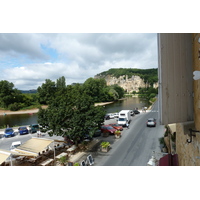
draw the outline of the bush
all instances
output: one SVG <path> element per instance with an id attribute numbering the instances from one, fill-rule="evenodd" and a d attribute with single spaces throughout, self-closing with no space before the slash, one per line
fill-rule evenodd
<path id="1" fill-rule="evenodd" d="M 80 166 L 80 164 L 78 163 L 74 163 L 73 167 L 74 166 Z"/>
<path id="2" fill-rule="evenodd" d="M 104 142 L 106 141 L 103 142 L 100 144 L 102 148 L 106 148 L 110 146 L 110 143 L 108 142 Z"/>
<path id="3" fill-rule="evenodd" d="M 65 165 L 64 164 L 68 161 L 67 160 L 66 156 L 62 156 L 59 160 L 61 164 Z"/>
<path id="4" fill-rule="evenodd" d="M 8 109 L 12 111 L 16 111 L 20 109 L 21 108 L 20 103 L 15 103 L 17 102 L 14 103 L 9 105 Z"/>

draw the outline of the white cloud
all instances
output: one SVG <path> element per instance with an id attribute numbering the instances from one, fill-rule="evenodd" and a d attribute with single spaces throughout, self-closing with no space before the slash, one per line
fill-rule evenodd
<path id="1" fill-rule="evenodd" d="M 0 34 L 0 70 L 1 68 L 0 80 L 7 80 L 14 83 L 15 87 L 19 89 L 35 89 L 43 83 L 46 79 L 50 79 L 54 81 L 60 77 L 65 75 L 67 84 L 75 82 L 83 83 L 86 79 L 111 68 L 157 68 L 157 43 L 156 34 L 133 34 L 129 33 L 119 34 L 114 33 L 112 34 L 107 33 L 103 34 L 98 33 L 94 34 L 78 34 Z"/>
<path id="2" fill-rule="evenodd" d="M 46 59 L 49 57 L 48 56 L 44 54 L 40 47 L 40 42 L 45 41 L 43 35 L 39 34 L 28 34 L 8 33 L 1 33 L 0 36 L 0 55 L 3 56 L 17 57 L 20 58 L 20 56 L 27 57 L 31 59 Z"/>

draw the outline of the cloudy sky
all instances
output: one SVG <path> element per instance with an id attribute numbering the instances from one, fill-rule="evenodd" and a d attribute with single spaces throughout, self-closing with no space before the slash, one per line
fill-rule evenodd
<path id="1" fill-rule="evenodd" d="M 15 33 L 0 33 L 0 80 L 7 80 L 14 83 L 16 89 L 35 89 L 43 83 L 45 82 L 45 79 L 50 79 L 54 81 L 60 77 L 65 76 L 67 84 L 76 83 L 83 83 L 86 79 L 111 68 L 139 68 L 143 69 L 152 68 L 157 68 L 157 34 L 152 33 L 150 34 L 146 33 L 142 34 L 138 33 L 114 33 L 110 34 L 86 33 L 66 33 L 54 34 L 56 33 L 37 34 L 25 33 L 21 34 Z"/>

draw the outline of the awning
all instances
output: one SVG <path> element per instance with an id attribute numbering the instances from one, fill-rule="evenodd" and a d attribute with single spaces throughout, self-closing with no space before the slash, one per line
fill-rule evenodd
<path id="1" fill-rule="evenodd" d="M 15 150 L 16 151 L 20 153 L 23 153 L 28 155 L 37 156 L 39 152 L 41 152 L 48 146 L 53 142 L 54 142 L 54 140 L 41 138 L 33 138 L 27 141 L 23 144 L 17 147 Z"/>
<path id="2" fill-rule="evenodd" d="M 171 155 L 173 154 L 168 154 L 164 156 L 165 157 L 160 158 L 159 162 L 159 166 L 178 166 L 178 155 L 177 154 Z"/>
<path id="3" fill-rule="evenodd" d="M 174 124 L 168 124 L 168 126 L 172 135 L 175 133 L 176 133 L 176 123 L 172 123 Z"/>
<path id="4" fill-rule="evenodd" d="M 4 162 L 5 162 L 7 158 L 11 155 L 11 153 L 6 152 L 2 150 L 0 150 L 0 165 Z"/>

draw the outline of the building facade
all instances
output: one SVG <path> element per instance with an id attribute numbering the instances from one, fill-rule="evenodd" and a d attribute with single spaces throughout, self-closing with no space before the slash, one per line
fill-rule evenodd
<path id="1" fill-rule="evenodd" d="M 184 33 L 168 33 L 166 34 L 158 34 L 159 76 L 159 97 L 160 123 L 164 125 L 176 124 L 176 154 L 178 154 L 178 162 L 180 166 L 200 166 L 200 131 L 200 107 L 200 80 L 194 80 L 193 75 L 193 71 L 200 71 L 200 34 Z"/>

